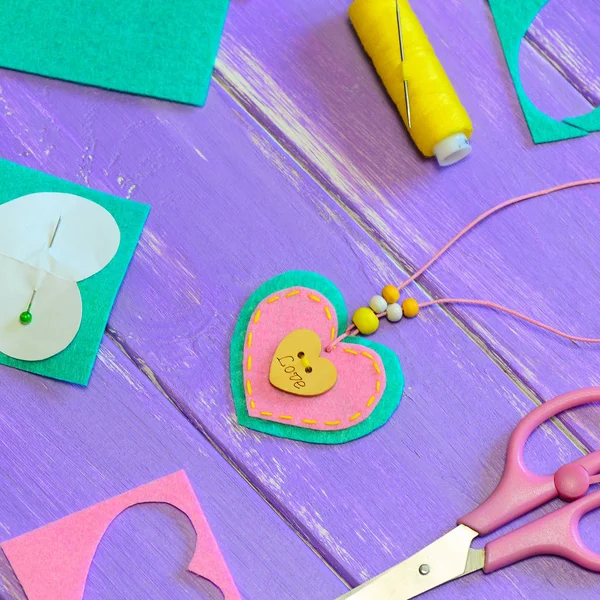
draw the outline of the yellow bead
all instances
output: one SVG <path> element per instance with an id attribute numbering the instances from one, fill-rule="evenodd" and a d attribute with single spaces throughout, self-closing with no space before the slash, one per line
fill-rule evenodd
<path id="1" fill-rule="evenodd" d="M 419 312 L 419 304 L 415 299 L 411 298 L 408 298 L 402 302 L 403 315 L 409 318 L 412 318 L 417 316 Z"/>
<path id="2" fill-rule="evenodd" d="M 392 304 L 397 303 L 400 297 L 400 293 L 395 285 L 386 285 L 383 289 L 381 294 L 388 304 Z"/>
<path id="3" fill-rule="evenodd" d="M 354 313 L 352 321 L 362 335 L 369 335 L 377 331 L 379 324 L 379 320 L 373 311 L 373 310 L 367 307 L 361 307 Z"/>

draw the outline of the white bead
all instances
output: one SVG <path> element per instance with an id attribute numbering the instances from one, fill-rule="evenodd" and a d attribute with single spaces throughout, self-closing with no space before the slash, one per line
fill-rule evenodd
<path id="1" fill-rule="evenodd" d="M 402 306 L 398 303 L 394 303 L 387 306 L 387 319 L 391 322 L 397 322 L 401 320 L 403 316 Z"/>
<path id="2" fill-rule="evenodd" d="M 377 314 L 384 312 L 388 306 L 386 301 L 383 297 L 379 295 L 374 295 L 371 299 L 369 303 L 369 307 Z"/>

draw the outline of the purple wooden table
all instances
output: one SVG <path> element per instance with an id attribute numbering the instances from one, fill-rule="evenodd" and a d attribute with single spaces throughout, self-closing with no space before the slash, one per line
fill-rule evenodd
<path id="1" fill-rule="evenodd" d="M 90 387 L 85 390 L 2 368 L 0 380 L 0 542 L 182 467 L 187 470 L 244 598 L 255 600 L 331 600 L 433 540 L 492 491 L 502 468 L 507 437 L 520 418 L 539 403 L 569 389 L 600 383 L 600 349 L 565 342 L 482 309 L 433 309 L 414 321 L 382 327 L 377 339 L 397 351 L 408 379 L 403 404 L 386 428 L 346 446 L 325 448 L 272 438 L 238 427 L 234 416 L 227 366 L 230 337 L 242 303 L 262 281 L 290 268 L 309 268 L 334 280 L 353 311 L 385 283 L 401 281 L 462 225 L 488 207 L 511 196 L 574 179 L 598 176 L 599 135 L 540 147 L 533 146 L 511 84 L 486 2 L 422 0 L 414 5 L 475 122 L 474 152 L 465 162 L 444 171 L 418 156 L 352 33 L 346 15 L 348 0 L 260 1 L 233 0 L 208 104 L 200 109 L 118 94 L 8 71 L 0 72 L 0 145 L 2 157 L 110 193 L 150 203 L 154 208 L 109 324 Z M 411 289 L 418 298 L 459 295 L 499 301 L 575 332 L 599 336 L 600 189 L 580 189 L 511 209 L 471 234 Z M 195 540 L 187 520 L 168 507 L 144 506 L 125 512 L 106 535 L 91 570 L 85 600 L 220 598 L 214 587 L 183 572 Z M 520 62 L 528 94 L 547 112 L 560 118 L 588 112 L 600 102 L 598 29 L 600 9 L 596 0 L 552 0 L 528 33 Z M 600 599 L 600 577 L 551 557 L 531 560 L 489 576 L 477 574 L 430 593 L 427 599 Z M 527 450 L 527 462 L 541 473 L 600 445 L 600 410 L 587 408 L 539 430 Z M 23 600 L 24 595 L 3 556 L 0 560 L 0 597 Z M 583 521 L 584 541 L 600 552 L 599 515 Z"/>

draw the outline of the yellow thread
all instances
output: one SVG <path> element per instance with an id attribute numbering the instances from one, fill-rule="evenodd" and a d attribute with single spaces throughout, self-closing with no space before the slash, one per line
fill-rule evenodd
<path id="1" fill-rule="evenodd" d="M 267 416 L 271 416 L 274 414 L 271 412 L 262 411 L 261 410 L 260 415 Z"/>
<path id="2" fill-rule="evenodd" d="M 330 335 L 332 342 L 335 338 L 335 328 L 334 325 L 331 329 L 331 333 Z M 335 347 L 334 348 L 335 350 Z"/>
<path id="3" fill-rule="evenodd" d="M 327 426 L 336 426 L 341 424 L 341 421 L 337 420 L 339 421 L 335 421 L 325 422 L 324 424 Z"/>
<path id="4" fill-rule="evenodd" d="M 353 421 L 359 418 L 360 417 L 362 413 L 360 412 L 359 412 L 354 415 L 350 417 L 350 421 Z"/>
<path id="5" fill-rule="evenodd" d="M 367 407 L 370 407 L 373 403 L 375 399 L 375 396 L 371 396 L 371 397 L 367 403 Z"/>
<path id="6" fill-rule="evenodd" d="M 267 300 L 267 304 L 270 304 L 279 300 L 280 298 L 279 296 L 275 296 Z"/>
<path id="7" fill-rule="evenodd" d="M 377 380 L 376 383 L 376 392 L 380 392 L 381 384 L 380 380 Z"/>
<path id="8" fill-rule="evenodd" d="M 247 347 L 251 349 L 252 343 L 253 332 L 249 332 L 248 336 L 248 340 Z"/>
<path id="9" fill-rule="evenodd" d="M 282 419 L 289 420 L 293 420 L 293 416 L 281 415 L 277 418 Z"/>
<path id="10" fill-rule="evenodd" d="M 261 314 L 261 310 L 258 310 L 256 314 L 254 319 L 254 323 L 257 324 L 260 318 Z"/>
<path id="11" fill-rule="evenodd" d="M 317 424 L 318 422 L 316 420 L 304 419 L 301 421 L 306 424 Z"/>
<path id="12" fill-rule="evenodd" d="M 298 290 L 294 291 L 293 291 L 287 294 L 286 293 L 286 298 L 289 298 L 294 296 L 300 294 L 300 291 Z"/>
<path id="13" fill-rule="evenodd" d="M 368 358 L 373 360 L 374 356 L 368 353 L 363 351 L 363 352 L 360 353 Z"/>
<path id="14" fill-rule="evenodd" d="M 250 380 L 247 380 L 246 384 L 248 395 L 252 396 L 252 388 Z"/>
<path id="15" fill-rule="evenodd" d="M 252 399 L 250 403 L 251 404 L 251 408 L 254 409 L 256 408 L 255 402 Z"/>
<path id="16" fill-rule="evenodd" d="M 358 355 L 358 352 L 350 349 L 346 349 L 345 347 L 344 352 L 349 353 L 354 355 Z"/>
<path id="17" fill-rule="evenodd" d="M 377 374 L 381 374 L 381 371 L 379 366 L 374 360 L 373 365 Z"/>
<path id="18" fill-rule="evenodd" d="M 250 371 L 252 366 L 252 356 L 250 355 L 249 354 L 248 359 L 247 370 Z"/>
<path id="19" fill-rule="evenodd" d="M 324 308 L 325 313 L 328 319 L 329 320 L 333 319 L 332 318 L 330 311 L 327 305 L 325 305 Z"/>
<path id="20" fill-rule="evenodd" d="M 407 0 L 399 0 L 405 55 L 405 62 L 401 60 L 396 12 L 396 2 L 392 0 L 355 0 L 349 10 L 350 19 L 366 51 L 371 58 L 377 71 L 406 124 L 407 120 L 407 110 L 404 89 L 404 81 L 408 81 L 408 90 L 412 120 L 412 127 L 409 132 L 416 145 L 425 156 L 433 156 L 435 145 L 455 134 L 463 133 L 469 139 L 473 129 L 471 121 L 457 94 L 437 57 L 419 21 Z M 443 163 L 440 157 L 440 164 L 450 164 L 468 155 L 469 145 L 465 139 L 464 147 L 459 145 L 453 153 Z"/>
<path id="21" fill-rule="evenodd" d="M 300 359 L 305 370 L 309 368 L 310 367 L 310 363 L 309 361 L 306 357 L 306 355 L 302 355 L 300 358 Z"/>
<path id="22" fill-rule="evenodd" d="M 321 302 L 321 298 L 317 297 L 317 296 L 310 294 L 309 293 L 308 298 L 316 302 Z"/>

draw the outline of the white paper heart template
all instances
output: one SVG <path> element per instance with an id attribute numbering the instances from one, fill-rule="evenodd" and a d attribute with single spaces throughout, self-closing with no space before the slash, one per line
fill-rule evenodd
<path id="1" fill-rule="evenodd" d="M 17 359 L 28 361 L 39 361 L 59 353 L 73 341 L 80 327 L 83 310 L 81 296 L 77 283 L 99 272 L 113 259 L 120 245 L 120 230 L 113 216 L 100 205 L 77 195 L 53 192 L 41 192 L 20 197 L 0 206 L 0 352 Z M 19 316 L 30 307 L 32 321 L 23 325 Z"/>

